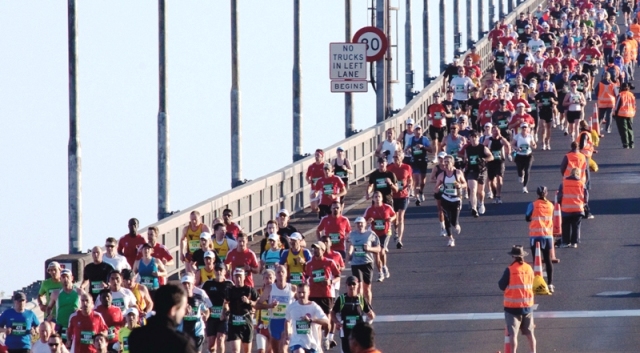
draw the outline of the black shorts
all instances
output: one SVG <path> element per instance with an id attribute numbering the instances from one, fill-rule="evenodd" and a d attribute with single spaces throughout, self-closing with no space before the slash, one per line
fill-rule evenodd
<path id="1" fill-rule="evenodd" d="M 429 135 L 432 141 L 435 141 L 442 142 L 445 134 L 446 132 L 446 127 L 442 127 L 438 128 L 433 126 L 434 125 L 430 125 L 428 128 L 429 131 Z"/>
<path id="2" fill-rule="evenodd" d="M 566 116 L 567 120 L 569 123 L 573 123 L 581 119 L 582 115 L 582 112 L 580 111 L 567 111 Z"/>
<path id="3" fill-rule="evenodd" d="M 206 322 L 206 336 L 209 337 L 214 337 L 219 333 L 226 334 L 228 330 L 228 324 L 227 320 L 223 320 L 214 318 L 208 318 Z"/>
<path id="4" fill-rule="evenodd" d="M 622 8 L 622 12 L 628 14 L 630 14 L 632 12 L 632 8 L 626 5 L 623 5 Z"/>
<path id="5" fill-rule="evenodd" d="M 427 165 L 428 165 L 426 161 L 414 161 L 410 164 L 412 171 L 413 174 L 419 174 L 426 175 L 427 173 Z"/>
<path id="6" fill-rule="evenodd" d="M 227 342 L 232 341 L 241 340 L 242 343 L 251 343 L 253 339 L 253 326 L 250 318 L 245 323 L 241 325 L 234 325 L 233 321 L 230 317 L 228 321 L 228 329 Z"/>
<path id="7" fill-rule="evenodd" d="M 487 179 L 487 174 L 486 170 L 481 172 L 472 170 L 470 171 L 465 172 L 465 178 L 468 180 L 475 180 L 480 184 L 484 184 Z"/>
<path id="8" fill-rule="evenodd" d="M 351 267 L 352 275 L 358 278 L 362 282 L 369 285 L 372 283 L 373 273 L 373 264 L 371 263 L 360 265 L 352 265 Z"/>
<path id="9" fill-rule="evenodd" d="M 587 73 L 591 76 L 593 76 L 595 72 L 596 69 L 595 65 L 584 63 L 582 64 L 583 72 Z"/>
<path id="10" fill-rule="evenodd" d="M 318 204 L 319 214 L 319 218 L 322 219 L 323 217 L 331 214 L 331 206 L 329 205 L 324 205 L 320 204 L 319 206 Z"/>
<path id="11" fill-rule="evenodd" d="M 325 314 L 329 315 L 331 310 L 333 307 L 334 298 L 328 297 L 309 297 L 309 300 L 314 302 L 320 306 Z"/>
<path id="12" fill-rule="evenodd" d="M 395 212 L 397 212 L 401 210 L 406 211 L 407 208 L 409 203 L 408 198 L 394 198 L 393 201 L 393 208 Z"/>
<path id="13" fill-rule="evenodd" d="M 499 176 L 499 177 L 503 177 L 505 172 L 505 164 L 503 160 L 495 160 L 487 163 L 487 170 L 488 180 L 492 180 Z"/>
<path id="14" fill-rule="evenodd" d="M 547 111 L 541 111 L 539 117 L 539 118 L 547 123 L 551 123 L 553 116 L 553 115 L 552 111 L 545 112 Z"/>
<path id="15" fill-rule="evenodd" d="M 383 236 L 378 236 L 380 241 L 380 244 L 381 248 L 388 251 L 388 244 L 391 237 L 390 235 L 381 235 Z"/>

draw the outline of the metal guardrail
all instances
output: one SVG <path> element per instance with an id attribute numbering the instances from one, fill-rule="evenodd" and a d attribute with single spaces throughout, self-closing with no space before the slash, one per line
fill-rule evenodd
<path id="1" fill-rule="evenodd" d="M 169 270 L 170 277 L 180 271 L 184 267 L 179 260 L 179 243 L 183 228 L 188 225 L 190 213 L 195 210 L 201 213 L 202 222 L 209 225 L 216 217 L 220 217 L 223 210 L 227 208 L 233 210 L 235 217 L 234 221 L 240 224 L 247 234 L 261 233 L 268 220 L 275 218 L 279 209 L 285 208 L 293 212 L 301 211 L 310 204 L 309 196 L 310 188 L 307 184 L 304 176 L 309 165 L 313 163 L 313 156 L 294 163 L 260 178 L 208 199 L 140 230 L 144 233 L 149 226 L 159 227 L 161 241 L 169 250 L 176 260 L 174 265 Z M 403 131 L 406 119 L 411 118 L 423 127 L 427 126 L 426 115 L 427 107 L 433 103 L 434 93 L 442 89 L 444 77 L 441 75 L 426 87 L 396 115 L 351 137 L 334 144 L 325 149 L 325 158 L 333 160 L 337 146 L 342 146 L 353 166 L 354 174 L 351 179 L 354 182 L 361 180 L 375 169 L 374 154 L 378 144 L 384 137 L 385 129 L 394 128 L 398 131 Z M 480 67 L 484 70 L 490 66 L 491 45 L 486 36 L 476 43 L 476 51 L 481 57 Z M 533 12 L 539 4 L 545 4 L 547 0 L 529 0 L 523 2 L 511 13 L 506 16 L 506 23 L 514 23 L 517 14 L 521 12 Z"/>

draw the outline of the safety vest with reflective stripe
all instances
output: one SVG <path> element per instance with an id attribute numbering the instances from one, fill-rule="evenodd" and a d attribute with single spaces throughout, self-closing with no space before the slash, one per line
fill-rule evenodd
<path id="1" fill-rule="evenodd" d="M 562 194 L 561 211 L 565 213 L 580 213 L 584 211 L 584 184 L 582 181 L 570 178 L 564 178 L 562 186 Z"/>
<path id="2" fill-rule="evenodd" d="M 533 288 L 534 272 L 529 264 L 515 262 L 508 267 L 510 276 L 508 285 L 504 292 L 504 299 L 503 304 L 505 308 L 526 308 L 534 305 L 534 295 Z"/>
<path id="3" fill-rule="evenodd" d="M 584 154 L 576 152 L 570 152 L 566 154 L 567 162 L 567 166 L 565 170 L 564 177 L 567 177 L 571 175 L 571 170 L 576 167 L 580 172 L 579 176 L 582 181 L 586 183 L 586 172 L 587 164 L 586 157 Z"/>
<path id="4" fill-rule="evenodd" d="M 616 115 L 620 117 L 631 118 L 635 117 L 636 111 L 636 102 L 633 93 L 626 91 L 621 91 L 619 97 L 620 105 Z"/>
<path id="5" fill-rule="evenodd" d="M 554 207 L 552 203 L 546 200 L 539 199 L 533 202 L 533 211 L 531 217 L 531 221 L 529 227 L 529 234 L 531 237 L 540 236 L 553 236 L 553 215 Z"/>
<path id="6" fill-rule="evenodd" d="M 581 131 L 578 135 L 575 142 L 580 146 L 580 144 L 581 136 L 586 135 L 586 138 L 585 143 L 582 149 L 580 149 L 580 152 L 588 158 L 591 158 L 593 151 L 594 150 L 590 132 L 588 131 Z"/>
<path id="7" fill-rule="evenodd" d="M 597 102 L 598 108 L 614 108 L 616 100 L 615 90 L 615 86 L 613 83 L 605 84 L 601 82 L 599 84 Z"/>

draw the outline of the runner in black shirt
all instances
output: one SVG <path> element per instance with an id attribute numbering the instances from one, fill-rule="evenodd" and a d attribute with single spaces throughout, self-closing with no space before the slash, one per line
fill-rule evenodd
<path id="1" fill-rule="evenodd" d="M 228 312 L 228 304 L 226 301 L 228 294 L 228 290 L 233 286 L 233 282 L 225 279 L 226 271 L 226 266 L 221 263 L 216 263 L 214 267 L 215 271 L 215 279 L 206 281 L 202 284 L 202 288 L 208 296 L 212 304 L 210 311 L 210 315 L 206 323 L 206 335 L 208 339 L 208 346 L 210 350 L 215 352 L 217 347 L 224 347 L 226 334 L 228 329 L 228 325 L 227 318 L 222 315 L 226 308 Z"/>
<path id="2" fill-rule="evenodd" d="M 232 343 L 233 351 L 238 352 L 240 351 L 251 352 L 251 343 L 254 335 L 253 330 L 252 315 L 251 317 L 252 308 L 258 298 L 257 292 L 251 287 L 245 286 L 245 271 L 241 268 L 236 268 L 233 273 L 234 286 L 229 288 L 227 292 L 226 300 L 229 304 L 229 309 L 225 314 L 228 321 L 228 337 L 227 341 Z"/>
<path id="3" fill-rule="evenodd" d="M 336 300 L 331 311 L 331 319 L 336 324 L 336 328 L 340 330 L 342 353 L 351 353 L 349 346 L 349 338 L 352 328 L 359 322 L 363 322 L 363 314 L 366 314 L 368 321 L 374 320 L 375 316 L 371 306 L 363 296 L 359 294 L 359 287 L 360 285 L 358 277 L 350 276 L 346 282 L 348 290 L 346 294 L 340 295 Z"/>
<path id="4" fill-rule="evenodd" d="M 394 173 L 387 170 L 387 160 L 383 157 L 379 157 L 377 161 L 378 165 L 378 169 L 371 173 L 369 177 L 369 185 L 366 190 L 365 195 L 367 200 L 369 200 L 370 196 L 373 191 L 381 191 L 383 198 L 383 202 L 391 206 L 393 206 L 392 192 L 398 192 L 397 179 Z"/>
<path id="5" fill-rule="evenodd" d="M 95 302 L 101 290 L 107 287 L 109 273 L 115 269 L 111 265 L 103 261 L 103 250 L 97 246 L 92 249 L 93 262 L 84 266 L 83 277 L 83 281 L 80 288 L 90 293 L 94 301 Z"/>

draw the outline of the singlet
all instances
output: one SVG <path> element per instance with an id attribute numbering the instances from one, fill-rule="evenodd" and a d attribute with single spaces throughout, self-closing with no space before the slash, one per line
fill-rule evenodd
<path id="1" fill-rule="evenodd" d="M 144 285 L 149 290 L 155 290 L 159 288 L 158 276 L 153 276 L 152 273 L 158 271 L 158 267 L 155 258 L 151 258 L 151 261 L 146 266 L 143 259 L 140 260 L 138 270 L 140 277 L 140 284 Z"/>
<path id="2" fill-rule="evenodd" d="M 468 160 L 467 167 L 467 171 L 471 171 L 478 172 L 482 173 L 486 168 L 486 164 L 484 160 L 485 156 L 485 146 L 481 144 L 476 145 L 478 146 L 468 145 L 465 150 Z"/>
<path id="3" fill-rule="evenodd" d="M 304 250 L 302 247 L 297 254 L 294 254 L 292 249 L 288 249 L 287 259 L 286 263 L 288 267 L 290 276 L 290 284 L 301 284 L 303 280 L 304 265 L 299 263 L 299 259 L 304 256 Z"/>
<path id="4" fill-rule="evenodd" d="M 276 266 L 279 263 L 281 256 L 282 249 L 270 249 L 269 250 L 264 252 L 261 257 L 261 258 L 265 263 L 265 269 L 268 269 L 275 270 Z"/>
<path id="5" fill-rule="evenodd" d="M 202 229 L 204 224 L 200 224 L 196 229 L 197 230 L 192 230 L 191 225 L 187 226 L 186 239 L 187 237 L 188 247 L 188 252 L 191 253 L 195 252 L 196 250 L 200 249 L 200 234 L 202 233 Z"/>
<path id="6" fill-rule="evenodd" d="M 570 104 L 568 108 L 569 111 L 581 111 L 582 109 L 581 105 L 579 104 L 580 100 L 580 94 L 574 93 L 568 93 L 570 97 Z"/>
<path id="7" fill-rule="evenodd" d="M 71 292 L 67 293 L 61 289 L 58 296 L 56 303 L 56 310 L 57 314 L 56 319 L 56 323 L 62 327 L 67 328 L 69 321 L 70 316 L 80 308 L 80 297 L 77 291 L 73 288 Z M 65 335 L 66 337 L 66 330 Z"/>
<path id="8" fill-rule="evenodd" d="M 414 135 L 414 133 L 410 133 L 405 130 L 403 133 L 404 134 L 403 143 L 403 148 L 405 148 L 409 146 L 412 139 Z"/>
<path id="9" fill-rule="evenodd" d="M 503 149 L 503 145 L 501 141 L 501 139 L 494 139 L 493 137 L 489 137 L 489 149 L 494 157 L 494 161 L 502 161 L 504 160 Z"/>
<path id="10" fill-rule="evenodd" d="M 284 289 L 279 289 L 275 283 L 271 286 L 271 293 L 269 298 L 269 302 L 278 301 L 278 305 L 272 309 L 270 309 L 270 316 L 272 320 L 284 320 L 287 307 L 291 304 L 294 300 L 295 293 L 292 292 L 290 283 L 286 283 Z"/>
<path id="11" fill-rule="evenodd" d="M 120 329 L 118 333 L 120 345 L 123 353 L 129 353 L 129 345 L 128 340 L 132 330 L 125 326 Z"/>
<path id="12" fill-rule="evenodd" d="M 200 269 L 200 283 L 204 283 L 209 280 L 215 279 L 215 269 L 210 270 L 212 271 L 207 271 L 204 267 Z"/>
<path id="13" fill-rule="evenodd" d="M 458 155 L 458 153 L 463 146 L 463 138 L 459 135 L 458 138 L 454 140 L 451 134 L 449 134 L 446 138 L 446 152 L 448 155 L 452 155 L 455 159 L 461 159 Z"/>
<path id="14" fill-rule="evenodd" d="M 527 156 L 531 154 L 532 152 L 531 145 L 530 145 L 533 138 L 533 136 L 529 134 L 526 138 L 521 134 L 516 134 L 514 138 L 516 143 L 516 146 L 520 148 L 521 150 L 516 152 L 517 155 Z"/>
<path id="15" fill-rule="evenodd" d="M 226 236 L 223 240 L 222 244 L 219 244 L 217 240 L 215 238 L 212 242 L 214 250 L 222 262 L 224 262 L 229 251 L 230 251 L 229 247 Z"/>
<path id="16" fill-rule="evenodd" d="M 397 148 L 397 144 L 396 141 L 388 142 L 390 141 L 384 140 L 382 143 L 382 151 L 389 151 L 389 153 L 386 157 L 388 165 L 389 164 L 393 163 L 393 157 L 395 153 Z"/>
<path id="17" fill-rule="evenodd" d="M 439 164 L 437 165 L 435 165 L 434 168 L 436 168 L 435 177 L 437 179 L 441 173 L 445 172 L 444 171 Z"/>
<path id="18" fill-rule="evenodd" d="M 135 286 L 130 289 L 136 299 L 138 308 L 143 312 L 146 307 L 146 301 L 143 300 L 139 288 L 140 284 L 136 282 Z"/>
<path id="19" fill-rule="evenodd" d="M 337 158 L 333 160 L 334 173 L 335 175 L 342 179 L 343 183 L 348 186 L 348 173 L 344 167 L 344 166 L 347 161 L 346 157 L 345 159 L 344 157 L 342 165 L 338 165 L 337 162 Z"/>
<path id="20" fill-rule="evenodd" d="M 426 158 L 426 152 L 425 147 L 429 146 L 429 141 L 425 138 L 427 137 L 422 136 L 418 139 L 415 139 L 415 135 L 411 140 L 410 144 L 412 151 L 412 161 L 415 162 L 424 162 Z M 416 147 L 418 144 L 422 144 L 424 147 L 420 148 Z"/>
<path id="21" fill-rule="evenodd" d="M 460 201 L 460 194 L 458 189 L 453 186 L 456 181 L 456 176 L 457 170 L 454 170 L 452 176 L 447 176 L 445 173 L 443 180 L 443 185 L 441 186 L 443 193 L 442 198 L 448 201 L 452 202 L 456 202 Z"/>

